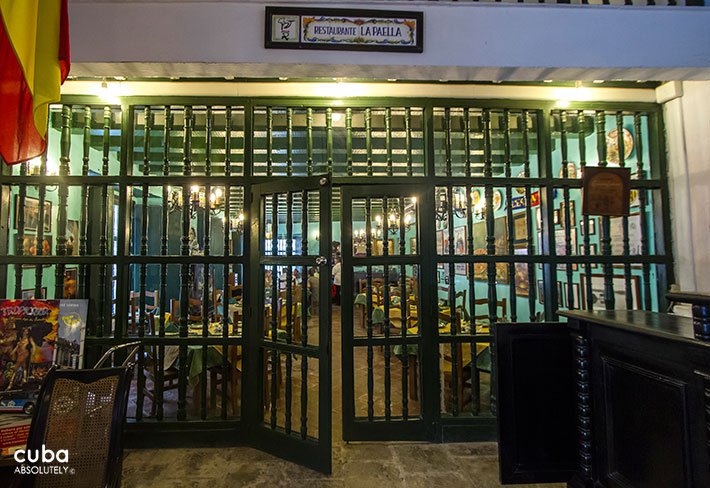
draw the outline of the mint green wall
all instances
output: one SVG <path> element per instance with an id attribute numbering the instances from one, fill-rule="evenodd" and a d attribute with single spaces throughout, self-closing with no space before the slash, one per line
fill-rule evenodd
<path id="1" fill-rule="evenodd" d="M 81 174 L 83 153 L 83 136 L 79 128 L 72 131 L 70 153 L 70 175 Z M 67 219 L 80 221 L 81 211 L 81 187 L 69 187 L 67 211 Z M 46 191 L 45 201 L 52 203 L 52 230 L 44 235 L 52 235 L 53 254 L 56 252 L 58 201 L 58 190 Z M 60 135 L 58 130 L 50 129 L 48 153 L 48 167 L 54 166 L 58 167 L 60 151 L 59 147 Z M 15 236 L 18 232 L 14 229 L 15 215 L 15 195 L 19 194 L 19 186 L 12 186 L 10 220 L 13 224 L 10 231 L 9 254 L 15 254 Z M 48 298 L 54 297 L 55 277 L 55 268 L 52 266 L 44 268 L 42 279 L 42 286 L 47 288 Z M 90 147 L 90 170 L 101 173 L 102 163 L 102 152 Z M 23 269 L 22 282 L 22 289 L 34 288 L 35 282 L 35 267 Z M 7 293 L 8 297 L 14 296 L 15 290 L 14 269 L 9 274 Z M 111 152 L 109 156 L 112 173 L 118 171 L 119 160 L 116 152 Z M 39 189 L 34 186 L 28 186 L 26 193 L 28 197 L 39 198 Z M 14 165 L 12 174 L 20 174 L 20 169 L 19 165 Z M 76 246 L 79 238 L 75 237 Z M 29 231 L 25 234 L 34 234 Z"/>

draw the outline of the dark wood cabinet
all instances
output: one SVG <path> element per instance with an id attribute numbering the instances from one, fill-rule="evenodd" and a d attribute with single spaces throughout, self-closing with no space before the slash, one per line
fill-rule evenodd
<path id="1" fill-rule="evenodd" d="M 692 319 L 640 311 L 604 311 L 600 312 L 562 312 L 568 319 L 568 324 L 502 324 L 496 327 L 495 343 L 499 372 L 497 387 L 501 481 L 507 483 L 567 481 L 569 487 L 650 488 L 710 488 L 710 343 L 694 339 Z"/>

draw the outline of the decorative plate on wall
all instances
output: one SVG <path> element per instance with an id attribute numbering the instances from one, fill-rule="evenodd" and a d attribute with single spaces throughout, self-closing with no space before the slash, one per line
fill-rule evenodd
<path id="1" fill-rule="evenodd" d="M 495 211 L 499 210 L 501 208 L 502 204 L 502 200 L 503 200 L 501 191 L 499 190 L 495 190 L 493 194 L 493 206 Z"/>
<path id="2" fill-rule="evenodd" d="M 607 162 L 618 165 L 620 163 L 619 158 L 618 146 L 617 137 L 618 139 L 617 129 L 613 129 L 607 133 L 606 137 L 607 155 Z M 624 160 L 627 160 L 632 153 L 634 144 L 633 137 L 627 129 L 623 129 L 624 156 Z"/>

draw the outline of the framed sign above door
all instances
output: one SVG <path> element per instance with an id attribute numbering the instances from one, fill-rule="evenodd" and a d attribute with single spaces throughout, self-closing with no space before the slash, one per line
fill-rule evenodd
<path id="1" fill-rule="evenodd" d="M 266 48 L 373 51 L 423 52 L 423 12 L 373 10 L 266 7 L 265 46 Z"/>

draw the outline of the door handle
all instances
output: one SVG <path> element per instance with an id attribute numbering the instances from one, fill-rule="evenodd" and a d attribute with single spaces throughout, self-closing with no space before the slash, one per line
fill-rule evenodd
<path id="1" fill-rule="evenodd" d="M 328 264 L 328 262 L 327 258 L 323 256 L 318 256 L 315 261 L 316 265 L 320 266 L 324 266 Z"/>

